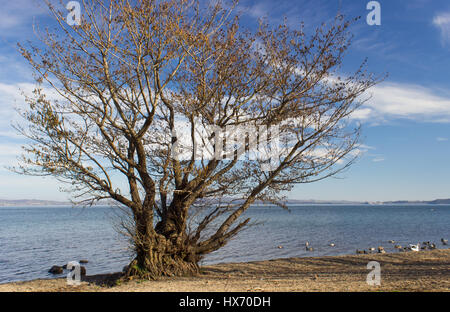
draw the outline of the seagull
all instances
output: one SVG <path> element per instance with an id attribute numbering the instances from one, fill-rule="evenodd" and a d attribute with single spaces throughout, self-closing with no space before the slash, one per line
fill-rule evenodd
<path id="1" fill-rule="evenodd" d="M 447 245 L 448 243 L 448 239 L 441 238 L 441 241 L 443 245 Z"/>
<path id="2" fill-rule="evenodd" d="M 414 251 L 418 252 L 420 249 L 420 245 L 419 243 L 416 245 L 411 244 L 409 245 L 411 250 Z"/>
<path id="3" fill-rule="evenodd" d="M 309 247 L 309 243 L 308 240 L 305 244 L 305 247 Z"/>
<path id="4" fill-rule="evenodd" d="M 331 247 L 335 247 L 335 244 L 334 243 L 330 243 L 329 246 Z"/>

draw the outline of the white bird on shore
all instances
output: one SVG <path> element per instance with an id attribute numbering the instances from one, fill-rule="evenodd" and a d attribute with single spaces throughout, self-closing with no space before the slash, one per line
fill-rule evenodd
<path id="1" fill-rule="evenodd" d="M 409 247 L 410 245 L 410 250 L 413 251 L 414 251 L 418 252 L 420 249 L 420 243 L 419 243 L 416 245 L 410 244 Z"/>

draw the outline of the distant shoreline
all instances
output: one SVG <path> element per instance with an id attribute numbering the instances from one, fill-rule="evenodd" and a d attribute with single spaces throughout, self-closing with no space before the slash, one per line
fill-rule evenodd
<path id="1" fill-rule="evenodd" d="M 325 201 L 289 200 L 283 203 L 287 206 L 307 206 L 305 205 L 314 206 L 328 205 L 343 206 L 390 206 L 403 205 L 414 206 L 422 205 L 439 206 L 450 205 L 450 199 L 438 199 L 440 200 L 424 201 L 398 201 L 374 202 L 334 201 Z M 42 200 L 4 200 L 0 199 L 0 207 L 42 207 L 71 207 L 75 205 L 69 202 L 50 201 Z M 255 202 L 252 206 L 274 206 L 274 204 L 269 203 Z M 92 207 L 104 207 L 112 205 L 114 203 L 102 203 L 94 205 Z M 75 206 L 76 207 L 84 207 L 82 206 Z"/>
<path id="2" fill-rule="evenodd" d="M 101 292 L 107 291 L 136 292 L 160 291 L 165 292 L 211 292 L 215 291 L 228 292 L 258 292 L 262 291 L 287 292 L 324 291 L 328 292 L 393 291 L 450 291 L 450 248 L 430 251 L 379 254 L 316 257 L 302 258 L 291 258 L 241 263 L 227 263 L 201 267 L 201 275 L 193 277 L 171 278 L 164 278 L 158 281 L 133 281 L 123 282 L 118 280 L 120 273 L 86 276 L 80 286 L 71 286 L 67 285 L 65 278 L 51 279 L 41 279 L 23 282 L 0 284 L 0 292 L 42 292 L 80 291 Z M 371 261 L 376 261 L 380 263 L 381 269 L 381 286 L 371 286 L 366 283 L 366 279 L 368 272 L 366 264 Z"/>

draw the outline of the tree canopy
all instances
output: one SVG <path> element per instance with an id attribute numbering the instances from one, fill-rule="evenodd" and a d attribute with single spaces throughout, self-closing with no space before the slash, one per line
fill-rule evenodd
<path id="1" fill-rule="evenodd" d="M 81 24 L 70 26 L 64 21 L 67 14 L 49 3 L 49 8 L 58 23 L 58 29 L 40 32 L 41 45 L 19 45 L 20 51 L 35 70 L 37 86 L 32 96 L 26 97 L 30 108 L 22 113 L 27 123 L 16 128 L 32 142 L 27 148 L 18 171 L 25 174 L 50 175 L 65 183 L 78 202 L 91 204 L 103 199 L 112 199 L 128 209 L 132 217 L 128 232 L 135 246 L 136 258 L 129 266 L 127 274 L 155 278 L 161 275 L 179 275 L 198 271 L 198 261 L 205 255 L 223 246 L 250 222 L 241 215 L 257 200 L 283 205 L 282 196 L 296 184 L 313 182 L 333 175 L 349 166 L 355 160 L 360 128 L 351 122 L 351 115 L 364 101 L 365 92 L 380 80 L 365 71 L 365 62 L 350 75 L 339 75 L 344 56 L 351 43 L 350 22 L 338 15 L 331 25 L 322 25 L 309 35 L 301 24 L 298 29 L 292 29 L 285 23 L 274 28 L 262 19 L 257 30 L 243 29 L 234 3 L 227 6 L 219 2 L 211 4 L 185 0 L 159 1 L 83 0 Z"/>

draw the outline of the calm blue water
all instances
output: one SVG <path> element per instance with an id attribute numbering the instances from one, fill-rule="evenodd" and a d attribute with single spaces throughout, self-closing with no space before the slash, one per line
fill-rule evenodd
<path id="1" fill-rule="evenodd" d="M 435 241 L 441 249 L 440 237 L 450 238 L 450 206 L 367 206 L 300 206 L 290 207 L 290 212 L 274 207 L 255 207 L 248 210 L 245 215 L 261 223 L 246 230 L 222 249 L 211 254 L 204 260 L 203 264 L 260 260 L 284 257 L 295 257 L 352 254 L 358 249 L 367 249 L 371 247 L 384 246 L 387 251 L 394 251 L 393 246 L 386 242 L 391 239 L 403 245 L 425 241 Z M 88 209 L 67 207 L 55 208 L 20 208 L 0 207 L 0 283 L 54 277 L 46 272 L 53 265 L 63 265 L 69 261 L 85 259 L 90 260 L 86 266 L 88 275 L 120 271 L 129 261 L 131 256 L 126 239 L 117 233 L 114 227 L 116 210 L 112 208 L 98 207 Z M 308 240 L 315 250 L 311 252 L 305 251 L 304 242 Z M 336 243 L 335 247 L 327 246 L 331 242 Z M 283 248 L 277 249 L 280 244 Z"/>

